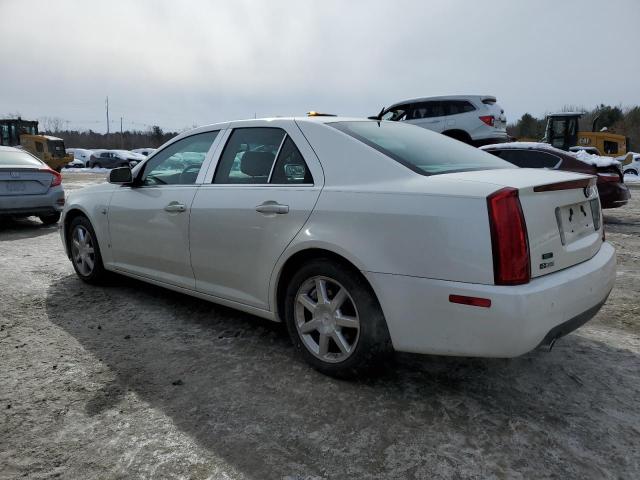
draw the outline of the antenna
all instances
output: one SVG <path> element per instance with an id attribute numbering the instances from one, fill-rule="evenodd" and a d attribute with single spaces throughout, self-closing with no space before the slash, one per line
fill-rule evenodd
<path id="1" fill-rule="evenodd" d="M 107 129 L 107 136 L 110 132 L 109 127 L 109 100 L 107 95 L 105 105 L 106 109 L 106 113 Z"/>

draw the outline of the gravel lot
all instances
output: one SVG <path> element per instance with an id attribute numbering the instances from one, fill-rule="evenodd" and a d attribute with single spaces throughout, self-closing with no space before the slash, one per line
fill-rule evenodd
<path id="1" fill-rule="evenodd" d="M 640 185 L 636 185 L 630 205 L 605 213 L 607 237 L 618 249 L 618 283 L 604 308 L 591 323 L 558 342 L 552 352 L 537 351 L 513 360 L 492 360 L 401 355 L 380 377 L 351 382 L 336 381 L 316 373 L 296 357 L 283 327 L 245 314 L 121 277 L 109 287 L 92 287 L 79 282 L 62 251 L 56 228 L 44 227 L 35 219 L 0 224 L 0 478 L 120 479 L 125 478 L 253 479 L 403 478 L 640 478 Z M 74 173 L 64 176 L 67 190 L 103 180 L 104 175 Z"/>

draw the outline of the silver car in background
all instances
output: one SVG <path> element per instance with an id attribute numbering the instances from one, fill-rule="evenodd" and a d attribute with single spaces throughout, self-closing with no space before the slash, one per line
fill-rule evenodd
<path id="1" fill-rule="evenodd" d="M 40 160 L 27 152 L 11 147 L 0 146 L 0 216 L 10 216 L 17 217 L 38 216 L 43 223 L 47 225 L 56 223 L 59 219 L 65 200 L 61 174 L 53 170 Z"/>

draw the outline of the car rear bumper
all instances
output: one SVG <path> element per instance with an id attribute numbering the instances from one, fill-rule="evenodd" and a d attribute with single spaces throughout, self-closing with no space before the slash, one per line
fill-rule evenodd
<path id="1" fill-rule="evenodd" d="M 62 188 L 52 188 L 46 194 L 33 195 L 0 196 L 0 215 L 21 215 L 25 216 L 61 212 L 64 206 L 64 202 L 65 196 Z"/>
<path id="2" fill-rule="evenodd" d="M 527 285 L 511 286 L 482 285 L 388 274 L 364 272 L 377 295 L 385 315 L 394 348 L 398 351 L 431 354 L 490 357 L 513 357 L 521 355 L 554 338 L 565 334 L 583 324 L 595 315 L 606 299 L 614 285 L 616 270 L 615 249 L 609 244 L 604 242 L 598 253 L 589 260 L 564 270 L 533 279 Z M 465 305 L 449 302 L 450 294 L 491 299 L 491 307 L 485 308 Z"/>
<path id="3" fill-rule="evenodd" d="M 602 208 L 605 209 L 617 208 L 626 205 L 631 196 L 628 188 L 624 183 L 612 182 L 602 182 L 597 184 Z"/>

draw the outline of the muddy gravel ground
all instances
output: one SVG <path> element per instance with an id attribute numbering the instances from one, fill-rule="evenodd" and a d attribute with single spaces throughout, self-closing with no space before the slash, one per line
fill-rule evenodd
<path id="1" fill-rule="evenodd" d="M 78 280 L 62 251 L 56 227 L 44 227 L 35 219 L 5 222 L 0 229 L 0 478 L 90 479 L 149 478 L 217 479 L 468 478 L 524 479 L 539 478 L 640 478 L 640 188 L 634 188 L 632 204 L 606 213 L 607 238 L 618 248 L 618 282 L 606 305 L 592 322 L 558 342 L 552 352 L 535 351 L 517 359 L 502 360 L 400 355 L 378 377 L 351 382 L 333 380 L 311 370 L 294 353 L 284 329 L 274 323 L 122 277 L 105 287 L 88 286 Z M 67 190 L 104 179 L 104 175 L 70 174 L 64 178 Z"/>

